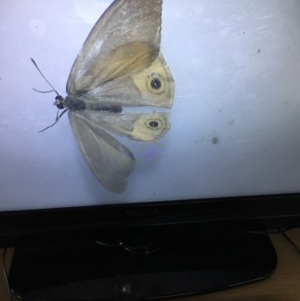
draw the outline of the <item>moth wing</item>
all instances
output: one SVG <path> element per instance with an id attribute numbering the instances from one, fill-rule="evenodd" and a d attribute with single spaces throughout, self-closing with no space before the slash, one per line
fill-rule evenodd
<path id="1" fill-rule="evenodd" d="M 120 77 L 105 83 L 100 86 L 96 87 L 84 95 L 85 101 L 90 102 L 89 101 L 93 102 L 100 99 L 104 102 L 117 104 L 123 107 L 138 106 L 154 106 L 158 107 L 171 108 L 173 103 L 175 84 L 174 86 L 174 81 L 170 71 L 161 53 L 160 53 L 152 64 L 147 68 L 139 72 Z"/>
<path id="2" fill-rule="evenodd" d="M 96 86 L 100 85 L 113 79 L 145 69 L 150 66 L 157 56 L 159 52 L 161 35 L 161 20 L 162 0 L 115 0 L 99 19 L 88 36 L 83 46 L 72 67 L 67 84 L 67 94 L 74 95 L 87 92 L 91 90 Z"/>
<path id="3" fill-rule="evenodd" d="M 149 114 L 143 113 L 114 113 L 104 112 L 88 111 L 84 111 L 79 114 L 84 118 L 93 124 L 93 127 L 98 127 L 119 135 L 126 136 L 131 139 L 138 141 L 148 142 L 157 140 L 164 136 L 170 128 L 170 124 L 169 120 L 170 116 L 168 112 L 161 112 Z"/>
<path id="4" fill-rule="evenodd" d="M 160 53 L 156 59 L 149 68 L 131 76 L 136 88 L 135 90 L 140 93 L 140 100 L 143 101 L 143 105 L 155 106 L 160 107 L 171 108 L 173 103 L 175 85 L 174 84 L 174 80 L 168 67 L 164 59 L 162 54 Z M 128 96 L 128 102 L 130 102 L 130 96 Z M 139 105 L 142 105 L 140 102 Z"/>
<path id="5" fill-rule="evenodd" d="M 82 154 L 91 170 L 92 170 L 97 179 L 102 183 L 105 188 L 114 193 L 121 193 L 125 191 L 128 181 L 129 175 L 133 172 L 135 165 L 135 158 L 128 148 L 127 148 L 99 127 L 95 125 L 79 113 L 80 112 L 69 111 L 69 117 L 72 129 Z"/>

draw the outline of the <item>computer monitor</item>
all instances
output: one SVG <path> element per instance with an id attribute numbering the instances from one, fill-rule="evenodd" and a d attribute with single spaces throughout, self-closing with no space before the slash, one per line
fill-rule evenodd
<path id="1" fill-rule="evenodd" d="M 1 34 L 0 67 L 1 104 L 0 117 L 1 142 L 0 195 L 0 246 L 16 248 L 9 279 L 13 292 L 24 299 L 71 300 L 145 299 L 193 294 L 226 288 L 262 279 L 271 274 L 276 265 L 276 255 L 267 235 L 257 235 L 268 230 L 298 227 L 300 214 L 299 183 L 300 170 L 298 128 L 299 118 L 300 38 L 297 32 L 300 21 L 300 4 L 296 1 L 225 1 L 218 3 L 207 0 L 170 1 L 123 0 L 109 1 L 31 1 L 2 1 L 0 24 Z M 67 113 L 59 116 L 53 102 Z M 103 13 L 91 36 L 86 40 L 92 28 Z M 151 131 L 150 138 L 142 132 L 146 127 Z"/>

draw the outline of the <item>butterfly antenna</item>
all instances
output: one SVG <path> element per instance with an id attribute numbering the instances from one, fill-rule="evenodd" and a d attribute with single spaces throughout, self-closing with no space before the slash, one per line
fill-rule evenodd
<path id="1" fill-rule="evenodd" d="M 41 93 L 45 93 L 56 92 L 57 94 L 56 90 L 43 91 L 33 88 L 31 88 L 35 91 Z"/>
<path id="2" fill-rule="evenodd" d="M 34 59 L 31 58 L 31 60 L 39 72 L 46 81 L 52 88 L 54 90 L 48 91 L 40 91 L 36 89 L 33 88 L 33 90 L 34 90 L 41 93 L 47 93 L 52 92 L 54 91 L 59 97 L 59 94 L 47 79 L 43 74 L 39 68 L 34 60 Z"/>
<path id="3" fill-rule="evenodd" d="M 40 131 L 38 132 L 40 133 L 54 126 L 59 120 L 67 110 L 66 108 L 59 116 L 58 112 L 59 114 L 59 110 L 58 109 L 57 114 L 55 122 L 51 125 L 47 127 Z"/>

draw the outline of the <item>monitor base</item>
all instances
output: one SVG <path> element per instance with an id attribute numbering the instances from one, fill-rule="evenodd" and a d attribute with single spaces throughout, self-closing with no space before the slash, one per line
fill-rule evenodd
<path id="1" fill-rule="evenodd" d="M 270 275 L 275 269 L 277 261 L 276 253 L 268 235 L 245 233 L 214 233 L 204 234 L 198 231 L 195 226 L 195 232 L 191 229 L 187 231 L 169 230 L 159 230 L 154 233 L 160 233 L 156 239 L 135 232 L 114 241 L 100 240 L 73 244 L 45 244 L 24 248 L 16 248 L 13 259 L 9 276 L 9 282 L 13 293 L 18 297 L 25 300 L 122 300 L 126 301 L 156 298 L 166 298 L 206 293 L 251 283 L 264 279 Z"/>

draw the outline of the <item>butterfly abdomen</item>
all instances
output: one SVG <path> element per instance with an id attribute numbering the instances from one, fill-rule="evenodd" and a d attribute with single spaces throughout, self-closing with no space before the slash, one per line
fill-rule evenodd
<path id="1" fill-rule="evenodd" d="M 64 107 L 68 109 L 68 110 L 77 111 L 91 110 L 92 111 L 107 111 L 115 113 L 121 113 L 123 109 L 120 105 L 103 103 L 99 102 L 88 102 L 83 99 L 74 97 L 75 98 L 68 96 L 64 99 Z"/>

